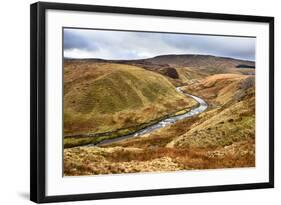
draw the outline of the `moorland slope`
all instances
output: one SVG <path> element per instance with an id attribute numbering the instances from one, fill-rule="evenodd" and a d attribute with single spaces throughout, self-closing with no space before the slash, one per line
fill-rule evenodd
<path id="1" fill-rule="evenodd" d="M 191 59 L 190 55 L 182 56 L 173 59 L 172 55 L 163 57 L 158 57 L 151 62 L 144 60 L 137 62 L 118 62 L 118 66 L 128 68 L 132 66 L 142 69 L 143 77 L 151 74 L 160 75 L 163 82 L 172 87 L 180 85 L 183 91 L 204 99 L 209 105 L 206 111 L 194 117 L 182 120 L 151 133 L 98 147 L 79 147 L 64 149 L 65 158 L 64 159 L 65 175 L 103 174 L 160 171 L 167 171 L 242 167 L 255 167 L 255 74 L 254 63 L 233 59 L 204 56 L 196 56 Z M 140 115 L 146 112 L 140 108 Z M 112 61 L 102 63 L 111 65 Z M 174 95 L 171 88 L 169 95 Z M 162 98 L 161 103 L 156 100 L 157 104 L 162 104 Z"/>
<path id="2" fill-rule="evenodd" d="M 191 98 L 188 98 L 182 94 L 176 91 L 174 86 L 164 77 L 160 74 L 143 69 L 136 66 L 110 63 L 93 63 L 86 61 L 77 61 L 75 62 L 66 62 L 64 72 L 64 132 L 66 136 L 72 136 L 84 134 L 106 133 L 116 131 L 125 134 L 156 120 L 172 114 L 184 109 L 189 109 L 197 103 Z"/>

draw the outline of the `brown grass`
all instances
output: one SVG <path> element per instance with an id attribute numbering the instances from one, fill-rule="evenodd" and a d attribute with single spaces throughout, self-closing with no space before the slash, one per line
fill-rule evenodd
<path id="1" fill-rule="evenodd" d="M 180 78 L 175 80 L 183 80 L 186 84 L 185 91 L 192 94 L 200 96 L 208 102 L 209 107 L 207 111 L 195 117 L 179 121 L 174 124 L 147 135 L 129 139 L 101 147 L 81 147 L 66 149 L 64 151 L 64 165 L 65 175 L 81 175 L 104 174 L 145 172 L 166 171 L 172 171 L 196 169 L 210 169 L 244 167 L 255 167 L 255 87 L 254 76 L 242 75 L 241 69 L 229 68 L 235 73 L 214 75 L 205 78 L 205 68 L 201 75 L 199 70 L 191 72 L 192 68 L 185 69 L 177 69 Z M 153 107 L 147 107 L 141 111 L 147 114 L 155 111 Z M 164 101 L 163 106 L 168 109 L 172 109 L 173 105 Z M 112 124 L 126 119 L 125 114 L 123 119 L 113 119 Z M 210 70 L 210 72 L 221 72 L 218 69 Z M 252 72 L 249 68 L 246 72 Z M 181 105 L 179 100 L 176 104 Z"/>
<path id="2" fill-rule="evenodd" d="M 121 64 L 107 63 L 96 63 L 85 61 L 77 62 L 75 61 L 71 63 L 66 63 L 64 70 L 64 133 L 67 135 L 72 135 L 84 133 L 100 133 L 114 131 L 118 129 L 130 127 L 149 122 L 185 108 L 189 108 L 196 104 L 194 100 L 183 95 L 177 92 L 172 84 L 164 77 L 157 73 L 143 69 L 139 67 Z"/>
<path id="3" fill-rule="evenodd" d="M 152 133 L 144 137 L 136 137 L 108 145 L 104 145 L 103 147 L 113 147 L 117 146 L 128 147 L 141 148 L 145 149 L 148 148 L 165 147 L 169 142 L 175 138 L 175 136 L 179 136 L 189 131 L 192 124 L 196 122 L 198 119 L 198 117 L 193 117 L 195 118 L 190 118 L 179 121 L 175 124 L 173 124 L 158 131 Z"/>
<path id="4" fill-rule="evenodd" d="M 170 171 L 196 169 L 212 169 L 223 168 L 246 167 L 251 167 L 255 166 L 254 141 L 242 141 L 244 142 L 235 143 L 229 147 L 219 148 L 221 149 L 212 149 L 208 148 L 202 149 L 195 148 L 189 149 L 167 148 L 139 149 L 122 148 L 118 147 L 114 148 L 82 148 L 78 152 L 76 148 L 66 149 L 65 154 L 66 156 L 64 160 L 65 175 L 76 175 L 113 173 L 124 173 L 158 171 Z M 72 155 L 70 155 L 76 152 L 83 158 Z"/>

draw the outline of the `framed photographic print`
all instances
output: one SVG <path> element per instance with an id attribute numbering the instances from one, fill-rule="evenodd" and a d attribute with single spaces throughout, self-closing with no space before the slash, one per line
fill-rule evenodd
<path id="1" fill-rule="evenodd" d="M 30 184 L 31 200 L 38 203 L 50 202 L 146 196 L 266 188 L 274 188 L 274 17 L 269 17 L 133 8 L 39 2 L 31 5 L 31 180 Z"/>

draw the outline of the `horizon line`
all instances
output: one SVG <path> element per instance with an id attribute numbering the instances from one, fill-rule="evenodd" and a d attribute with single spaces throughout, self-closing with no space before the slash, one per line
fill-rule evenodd
<path id="1" fill-rule="evenodd" d="M 92 57 L 94 58 L 89 57 L 83 58 L 67 57 L 63 56 L 64 59 L 75 60 L 96 60 L 113 61 L 128 61 L 145 60 L 154 58 L 164 56 L 183 56 L 187 55 L 192 56 L 207 56 L 221 58 L 237 60 L 253 62 L 255 63 L 257 61 L 253 60 L 245 59 L 231 57 L 225 56 L 221 56 L 206 54 L 164 54 L 162 55 L 158 55 L 150 57 L 145 58 L 127 59 L 114 59 L 96 58 Z"/>

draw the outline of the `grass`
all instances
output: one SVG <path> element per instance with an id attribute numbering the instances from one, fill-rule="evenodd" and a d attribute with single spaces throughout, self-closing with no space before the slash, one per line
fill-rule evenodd
<path id="1" fill-rule="evenodd" d="M 116 147 L 114 146 L 130 147 L 146 149 L 151 148 L 164 147 L 177 136 L 184 134 L 190 130 L 191 125 L 197 121 L 199 117 L 192 117 L 194 118 L 190 118 L 184 119 L 173 124 L 169 126 L 163 128 L 150 134 L 146 137 L 136 137 L 108 145 L 104 145 L 103 147 Z"/>
<path id="2" fill-rule="evenodd" d="M 138 67 L 112 63 L 108 64 L 104 63 L 95 63 L 91 64 L 83 63 L 76 65 L 74 61 L 73 64 L 66 64 L 65 71 L 64 115 L 64 131 L 66 135 L 85 133 L 93 133 L 108 132 L 128 127 L 132 127 L 152 121 L 171 114 L 182 109 L 189 108 L 196 104 L 194 100 L 183 95 L 177 92 L 172 84 L 164 77 L 157 73 L 143 69 Z"/>
<path id="3" fill-rule="evenodd" d="M 64 150 L 65 157 L 64 160 L 65 175 L 81 175 L 104 174 L 129 173 L 139 172 L 172 171 L 182 170 L 201 169 L 234 168 L 232 167 L 251 167 L 255 166 L 255 148 L 252 141 L 240 141 L 228 147 L 219 149 L 207 148 L 200 149 L 196 148 L 189 149 L 185 148 L 168 148 L 164 147 L 149 149 L 126 148 L 120 147 L 101 148 L 95 147 L 72 148 Z"/>
<path id="4" fill-rule="evenodd" d="M 160 118 L 153 120 L 149 122 L 140 124 L 136 126 L 119 129 L 118 130 L 107 133 L 96 133 L 96 134 L 96 136 L 89 136 L 91 135 L 95 135 L 95 134 L 88 134 L 90 135 L 88 136 L 81 136 L 65 137 L 64 140 L 64 148 L 68 148 L 90 144 L 96 144 L 104 140 L 111 139 L 130 134 L 132 134 L 137 131 L 144 128 L 156 123 L 166 118 L 183 114 L 189 111 L 191 109 L 188 108 L 181 110 L 171 114 L 163 116 Z"/>
<path id="5" fill-rule="evenodd" d="M 83 102 L 89 107 L 81 108 L 76 103 L 70 104 L 65 116 L 68 122 L 75 120 L 72 125 L 66 127 L 65 132 L 77 134 L 73 130 L 99 133 L 106 132 L 110 134 L 87 138 L 65 138 L 64 161 L 64 175 L 82 175 L 128 173 L 201 169 L 231 168 L 236 167 L 255 167 L 255 87 L 254 76 L 243 75 L 243 71 L 247 74 L 253 70 L 230 68 L 225 71 L 234 73 L 212 75 L 223 70 L 221 68 L 234 63 L 225 61 L 218 68 L 214 67 L 220 63 L 217 59 L 209 58 L 215 60 L 209 70 L 205 67 L 198 69 L 186 67 L 176 68 L 179 78 L 171 80 L 167 75 L 163 84 L 156 82 L 163 78 L 158 72 L 155 77 L 151 71 L 141 69 L 136 66 L 129 66 L 110 63 L 97 64 L 83 63 L 83 73 L 74 64 L 70 64 L 71 68 L 65 66 L 66 76 L 66 90 L 74 97 L 86 96 Z M 181 114 L 192 106 L 192 102 L 187 102 L 183 100 L 181 95 L 174 94 L 174 86 L 169 82 L 175 82 L 186 85 L 185 91 L 198 96 L 206 100 L 209 106 L 208 110 L 195 117 L 183 120 L 152 133 L 99 147 L 80 147 L 66 148 L 82 144 L 94 143 L 104 139 L 117 137 L 131 132 L 164 116 Z M 97 99 L 106 98 L 104 87 L 109 84 L 114 86 L 107 91 L 113 96 L 114 104 L 96 104 L 97 102 L 87 102 L 87 100 L 96 98 L 91 86 L 102 88 Z M 125 82 L 120 84 L 120 88 L 125 89 L 125 92 L 118 93 L 115 88 L 121 81 Z M 86 81 L 88 87 L 82 88 Z M 167 94 L 173 98 L 162 97 Z M 152 78 L 143 78 L 149 74 Z M 159 98 L 154 94 L 159 91 Z M 131 109 L 127 103 L 133 104 Z M 210 76 L 205 76 L 209 73 L 213 73 Z M 79 92 L 74 90 L 79 87 Z M 89 90 L 90 94 L 86 94 Z"/>
<path id="6" fill-rule="evenodd" d="M 221 74 L 208 77 L 197 84 L 197 91 L 204 99 L 208 101 L 210 108 L 207 112 L 201 114 L 197 122 L 192 125 L 189 131 L 170 142 L 169 146 L 184 147 L 190 148 L 191 147 L 203 148 L 210 147 L 222 147 L 230 145 L 236 142 L 254 138 L 255 134 L 255 93 L 253 77 L 244 76 L 236 74 Z"/>

